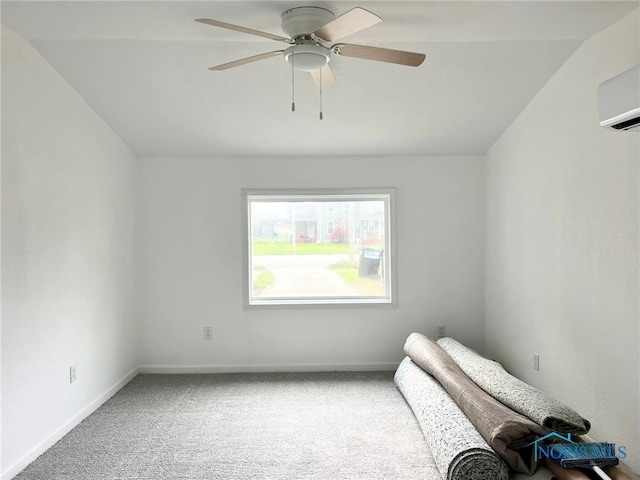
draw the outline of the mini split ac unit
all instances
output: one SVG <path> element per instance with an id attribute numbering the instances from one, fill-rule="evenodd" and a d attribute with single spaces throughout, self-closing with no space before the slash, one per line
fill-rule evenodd
<path id="1" fill-rule="evenodd" d="M 640 131 L 640 66 L 636 66 L 602 83 L 599 88 L 599 103 L 600 125 L 606 128 L 618 131 Z"/>

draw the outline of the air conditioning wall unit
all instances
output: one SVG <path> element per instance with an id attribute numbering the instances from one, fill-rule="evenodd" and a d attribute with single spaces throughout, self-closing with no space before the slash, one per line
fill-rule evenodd
<path id="1" fill-rule="evenodd" d="M 636 66 L 618 75 L 603 82 L 599 87 L 599 104 L 600 126 L 617 131 L 640 131 L 640 66 Z"/>

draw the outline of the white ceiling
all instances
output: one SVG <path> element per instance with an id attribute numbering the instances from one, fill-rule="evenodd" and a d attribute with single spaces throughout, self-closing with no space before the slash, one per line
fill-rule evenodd
<path id="1" fill-rule="evenodd" d="M 138 156 L 201 155 L 423 155 L 484 154 L 516 116 L 583 41 L 639 6 L 638 0 L 625 2 L 607 1 L 343 1 L 324 2 L 300 1 L 138 1 L 2 2 L 2 23 L 28 39 Z M 291 112 L 291 70 L 279 56 L 226 71 L 209 71 L 207 67 L 282 48 L 282 43 L 193 22 L 197 18 L 211 18 L 281 35 L 280 14 L 291 7 L 312 4 L 332 10 L 337 16 L 358 5 L 381 16 L 384 22 L 344 39 L 345 43 L 364 44 L 426 53 L 426 63 L 416 68 L 336 56 L 330 61 L 338 83 L 324 90 L 324 120 L 318 120 L 319 94 L 309 75 L 301 71 L 296 77 L 296 113 Z"/>

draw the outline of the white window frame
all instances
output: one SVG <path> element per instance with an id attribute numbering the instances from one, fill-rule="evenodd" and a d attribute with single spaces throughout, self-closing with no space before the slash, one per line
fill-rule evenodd
<path id="1" fill-rule="evenodd" d="M 395 200 L 396 192 L 394 188 L 370 188 L 366 189 L 242 189 L 243 271 L 243 301 L 245 309 L 264 308 L 355 306 L 370 307 L 397 306 L 396 243 L 396 223 Z M 383 200 L 385 204 L 385 224 L 384 253 L 382 260 L 385 274 L 386 292 L 384 296 L 342 296 L 330 297 L 320 296 L 269 298 L 254 298 L 252 294 L 252 235 L 250 222 L 252 201 L 269 201 L 278 202 L 300 200 L 312 201 L 315 197 L 320 201 L 331 201 L 335 202 L 350 201 Z"/>

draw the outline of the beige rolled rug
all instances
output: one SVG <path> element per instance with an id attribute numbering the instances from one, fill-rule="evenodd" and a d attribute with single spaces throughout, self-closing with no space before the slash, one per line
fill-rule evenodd
<path id="1" fill-rule="evenodd" d="M 574 435 L 585 435 L 589 430 L 591 425 L 589 421 L 585 419 L 572 409 L 539 390 L 508 373 L 501 364 L 480 355 L 471 349 L 451 338 L 445 337 L 436 341 L 466 374 L 482 389 L 502 403 L 519 413 L 531 419 L 540 425 L 559 433 L 570 433 Z"/>
<path id="2" fill-rule="evenodd" d="M 404 351 L 415 363 L 438 380 L 486 441 L 514 471 L 533 475 L 537 467 L 537 462 L 534 457 L 534 440 L 547 434 L 549 431 L 522 415 L 515 412 L 498 401 L 478 387 L 457 365 L 449 355 L 436 343 L 420 333 L 412 333 L 405 342 Z"/>

